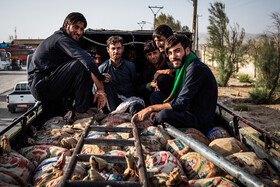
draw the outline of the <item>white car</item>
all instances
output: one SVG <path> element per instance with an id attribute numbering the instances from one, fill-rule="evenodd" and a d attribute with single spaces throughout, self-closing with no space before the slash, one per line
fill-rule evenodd
<path id="1" fill-rule="evenodd" d="M 35 98 L 32 95 L 29 88 L 27 81 L 23 81 L 25 82 L 19 82 L 15 85 L 14 90 L 11 94 L 7 95 L 6 99 L 7 103 L 7 107 L 10 112 L 13 113 L 15 112 L 17 108 L 23 108 L 27 109 L 33 106 L 36 102 Z"/>

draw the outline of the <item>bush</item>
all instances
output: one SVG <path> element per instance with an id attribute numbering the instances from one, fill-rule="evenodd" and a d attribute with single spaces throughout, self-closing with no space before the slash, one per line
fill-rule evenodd
<path id="1" fill-rule="evenodd" d="M 252 101 L 252 103 L 257 104 L 268 104 L 270 103 L 269 92 L 267 89 L 263 88 L 257 88 L 253 89 L 250 93 L 249 91 L 249 94 Z"/>
<path id="2" fill-rule="evenodd" d="M 249 82 L 250 84 L 250 81 L 251 83 L 250 78 L 248 74 L 243 74 L 245 75 L 240 75 L 239 77 L 239 81 L 242 82 Z"/>
<path id="3" fill-rule="evenodd" d="M 247 105 L 243 104 L 239 104 L 235 106 L 234 109 L 236 111 L 249 111 L 249 107 Z"/>

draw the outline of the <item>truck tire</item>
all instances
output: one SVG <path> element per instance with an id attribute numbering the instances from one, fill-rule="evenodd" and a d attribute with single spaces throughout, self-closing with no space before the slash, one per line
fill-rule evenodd
<path id="1" fill-rule="evenodd" d="M 15 113 L 15 109 L 16 110 L 14 107 L 10 107 L 12 108 L 9 108 L 9 110 L 11 113 Z"/>

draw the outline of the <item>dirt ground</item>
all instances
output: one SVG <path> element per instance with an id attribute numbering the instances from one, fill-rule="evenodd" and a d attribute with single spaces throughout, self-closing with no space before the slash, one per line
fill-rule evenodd
<path id="1" fill-rule="evenodd" d="M 240 83 L 238 79 L 234 78 L 230 78 L 229 82 L 227 87 L 218 87 L 218 101 L 230 109 L 240 116 L 244 118 L 258 127 L 260 127 L 271 133 L 280 137 L 280 103 L 268 105 L 255 105 L 250 102 L 249 91 L 254 88 L 254 83 Z M 234 111 L 234 107 L 239 104 L 244 104 L 249 107 L 249 111 Z M 215 75 L 215 70 L 212 69 Z"/>

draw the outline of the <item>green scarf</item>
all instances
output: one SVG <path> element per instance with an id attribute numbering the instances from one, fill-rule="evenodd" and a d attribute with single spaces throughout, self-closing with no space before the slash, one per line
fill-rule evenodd
<path id="1" fill-rule="evenodd" d="M 172 91 L 170 95 L 164 102 L 165 103 L 177 97 L 182 89 L 185 82 L 186 70 L 186 69 L 191 62 L 196 58 L 197 58 L 195 54 L 191 51 L 190 52 L 187 56 L 185 61 L 183 65 L 180 69 L 177 69 L 174 81 L 175 81 L 174 84 Z"/>

